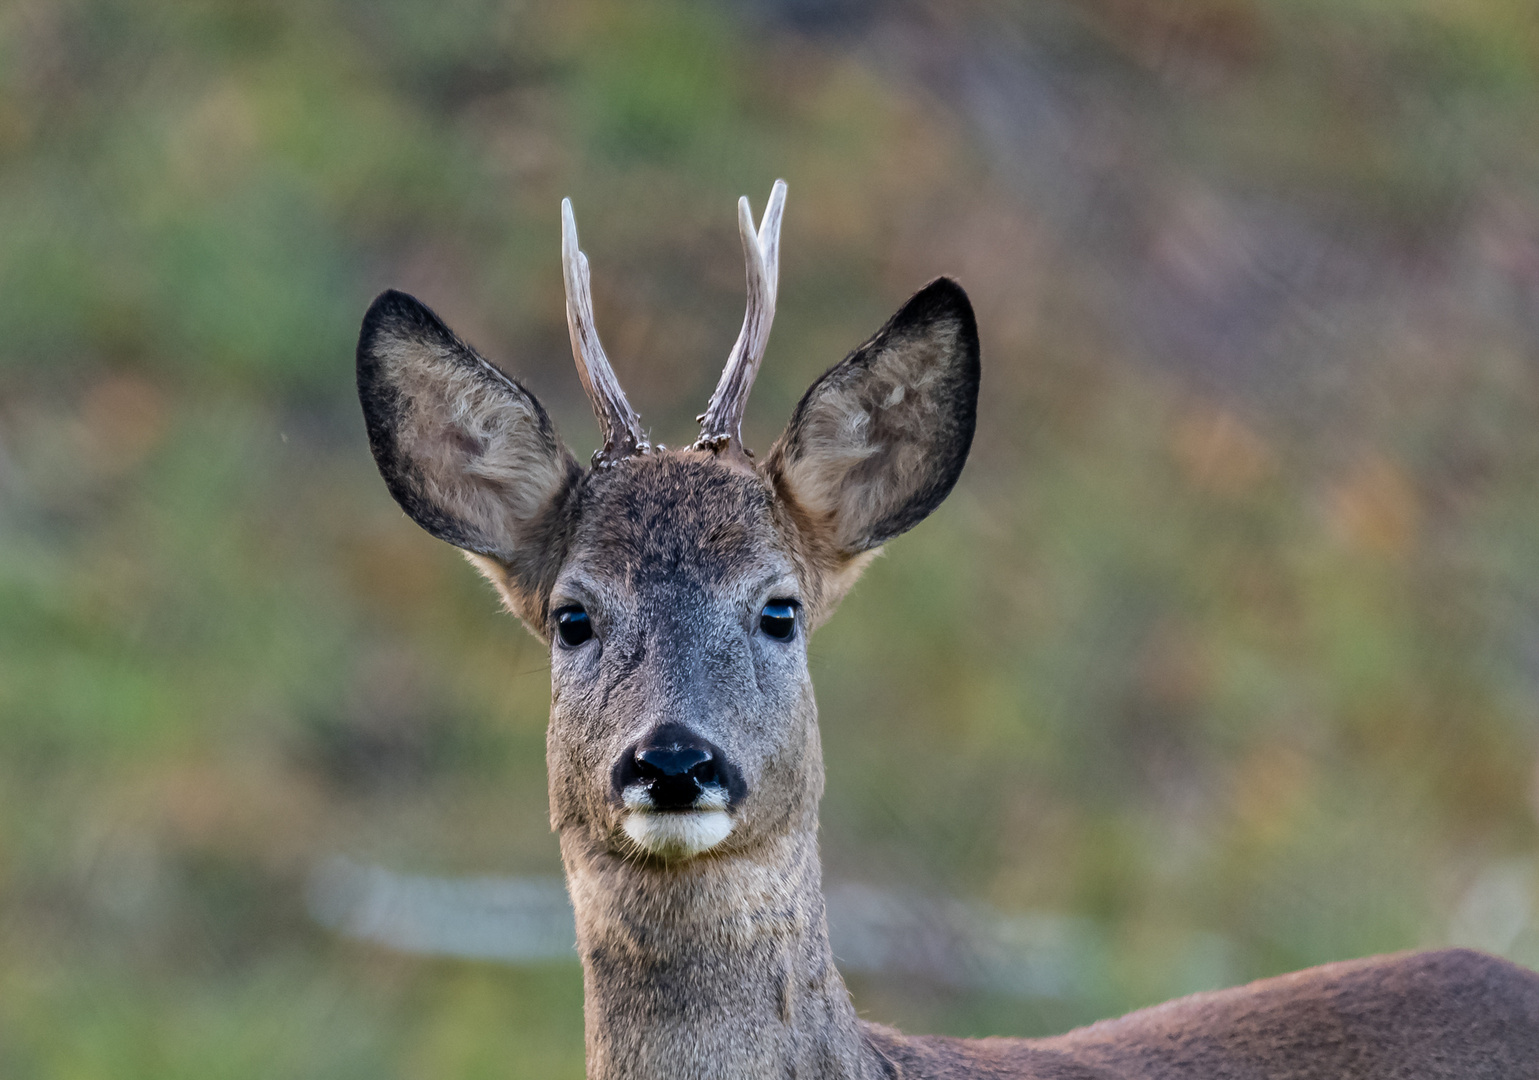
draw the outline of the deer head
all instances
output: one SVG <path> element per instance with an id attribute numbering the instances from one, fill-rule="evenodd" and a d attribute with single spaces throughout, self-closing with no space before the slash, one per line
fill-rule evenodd
<path id="1" fill-rule="evenodd" d="M 537 398 L 466 344 L 423 304 L 401 292 L 384 292 L 366 313 L 357 353 L 358 384 L 374 457 L 392 494 L 409 516 L 430 533 L 462 549 L 528 628 L 551 647 L 552 707 L 548 743 L 552 820 L 567 846 L 674 864 L 719 852 L 747 851 L 777 835 L 813 827 L 823 779 L 805 645 L 880 545 L 915 525 L 942 501 L 960 474 L 973 436 L 980 353 L 972 309 L 960 285 L 942 277 L 918 292 L 871 338 L 813 383 L 762 464 L 742 445 L 740 423 L 774 316 L 784 182 L 777 182 L 762 222 L 755 230 L 746 197 L 738 206 L 749 293 L 746 319 L 692 447 L 674 451 L 650 446 L 605 356 L 593 322 L 587 259 L 579 249 L 570 203 L 562 202 L 568 326 L 580 375 L 603 431 L 604 443 L 585 470 L 564 447 Z"/>

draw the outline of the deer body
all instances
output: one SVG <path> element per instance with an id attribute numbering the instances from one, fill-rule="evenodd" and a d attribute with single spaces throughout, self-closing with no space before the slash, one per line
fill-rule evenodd
<path id="1" fill-rule="evenodd" d="M 1539 975 L 1480 954 L 1452 951 L 1334 965 L 1158 1007 L 1047 1040 L 912 1038 L 858 1019 L 829 949 L 816 835 L 824 772 L 805 646 L 881 544 L 924 518 L 951 490 L 971 445 L 978 384 L 978 339 L 971 309 L 959 285 L 941 278 L 916 294 L 876 335 L 814 383 L 762 464 L 743 449 L 738 426 L 774 311 L 783 184 L 778 184 L 759 229 L 739 204 L 751 302 L 743 329 L 691 449 L 651 449 L 609 366 L 592 323 L 587 263 L 565 204 L 563 246 L 572 346 L 606 440 L 587 471 L 562 446 L 537 399 L 466 346 L 426 307 L 401 293 L 383 293 L 366 316 L 358 350 L 359 388 L 374 454 L 393 496 L 423 528 L 463 549 L 528 627 L 551 646 L 552 709 L 547 744 L 551 809 L 573 902 L 584 974 L 588 1073 L 592 1080 L 774 1077 L 801 1080 L 905 1078 L 1444 1077 L 1539 1078 Z"/>

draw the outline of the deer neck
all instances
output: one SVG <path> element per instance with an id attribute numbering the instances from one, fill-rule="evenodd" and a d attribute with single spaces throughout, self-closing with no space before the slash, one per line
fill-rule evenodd
<path id="1" fill-rule="evenodd" d="M 751 852 L 694 859 L 671 868 L 637 865 L 563 833 L 562 844 L 584 972 L 587 1067 L 589 1080 L 693 1080 L 697 1078 L 794 1077 L 799 1080 L 876 1077 L 874 1054 L 862 1042 L 859 1024 L 829 948 L 814 827 L 808 826 Z"/>

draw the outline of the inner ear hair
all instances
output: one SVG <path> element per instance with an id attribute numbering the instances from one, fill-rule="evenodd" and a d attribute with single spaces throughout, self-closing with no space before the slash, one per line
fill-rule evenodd
<path id="1" fill-rule="evenodd" d="M 403 510 L 425 530 L 477 557 L 472 560 L 498 587 L 511 609 L 528 623 L 543 622 L 543 596 L 559 562 L 565 503 L 583 472 L 559 439 L 546 411 L 529 391 L 477 354 L 419 300 L 394 290 L 379 295 L 364 318 L 357 351 L 358 388 L 374 458 L 389 490 Z"/>
<path id="2" fill-rule="evenodd" d="M 952 489 L 966 460 L 974 434 L 979 376 L 979 347 L 975 318 L 965 292 L 953 279 L 939 278 L 916 293 L 874 336 L 816 381 L 799 403 L 787 427 L 766 458 L 766 471 L 811 544 L 845 562 L 908 530 L 934 510 Z"/>

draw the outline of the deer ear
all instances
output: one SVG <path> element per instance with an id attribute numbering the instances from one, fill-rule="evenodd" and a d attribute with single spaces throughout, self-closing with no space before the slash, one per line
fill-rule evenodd
<path id="1" fill-rule="evenodd" d="M 405 512 L 430 534 L 465 550 L 501 591 L 516 614 L 532 625 L 542 625 L 544 600 L 559 561 L 566 498 L 583 473 L 559 440 L 550 419 L 535 397 L 463 343 L 432 311 L 411 296 L 392 290 L 380 295 L 365 314 L 357 350 L 357 383 L 373 455 L 389 490 Z"/>
<path id="2" fill-rule="evenodd" d="M 826 373 L 806 393 L 767 459 L 767 470 L 778 491 L 804 515 L 810 529 L 839 556 L 848 557 L 873 548 L 911 528 L 936 508 L 952 489 L 966 460 L 974 433 L 979 375 L 979 346 L 975 318 L 964 290 L 950 278 L 939 278 L 915 294 L 875 336 Z"/>

